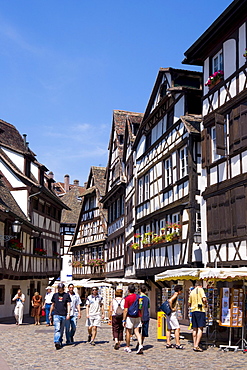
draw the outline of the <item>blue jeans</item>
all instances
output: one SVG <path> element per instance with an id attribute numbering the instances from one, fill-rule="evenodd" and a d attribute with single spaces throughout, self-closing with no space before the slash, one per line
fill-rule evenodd
<path id="1" fill-rule="evenodd" d="M 58 343 L 62 344 L 63 334 L 66 320 L 66 316 L 56 315 L 53 316 L 54 328 L 55 328 L 54 335 L 54 343 Z"/>
<path id="2" fill-rule="evenodd" d="M 49 316 L 51 304 L 46 303 L 45 306 L 46 320 L 47 325 L 50 324 Z"/>
<path id="3" fill-rule="evenodd" d="M 70 316 L 70 319 L 65 322 L 66 337 L 66 341 L 67 343 L 71 342 L 71 339 L 74 335 L 76 330 L 77 322 L 77 316 Z"/>

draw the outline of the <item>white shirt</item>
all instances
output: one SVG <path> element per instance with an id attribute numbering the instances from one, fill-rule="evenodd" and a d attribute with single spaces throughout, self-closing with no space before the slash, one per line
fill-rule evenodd
<path id="1" fill-rule="evenodd" d="M 78 294 L 74 292 L 75 293 L 71 294 L 69 292 L 69 295 L 71 299 L 71 303 L 70 316 L 78 316 L 78 311 L 77 306 L 81 304 L 81 300 L 79 294 Z"/>
<path id="2" fill-rule="evenodd" d="M 120 305 L 120 306 L 124 311 L 124 302 L 125 302 L 124 298 L 116 297 L 118 298 L 113 299 L 112 304 L 112 316 L 115 316 L 116 315 L 116 311 L 118 307 L 119 303 Z"/>
<path id="3" fill-rule="evenodd" d="M 87 305 L 89 305 L 89 316 L 95 316 L 100 315 L 101 311 L 101 307 L 103 303 L 103 298 L 99 295 L 93 296 L 95 295 L 90 295 L 87 297 L 86 304 Z"/>
<path id="4" fill-rule="evenodd" d="M 45 302 L 45 303 L 50 304 L 52 303 L 51 299 L 52 299 L 54 293 L 52 292 L 48 293 L 47 292 L 44 298 Z"/>
<path id="5" fill-rule="evenodd" d="M 20 297 L 19 297 L 17 293 L 14 298 L 16 298 L 17 296 L 16 302 L 15 300 L 17 306 L 19 306 L 24 305 L 25 295 L 22 293 Z"/>

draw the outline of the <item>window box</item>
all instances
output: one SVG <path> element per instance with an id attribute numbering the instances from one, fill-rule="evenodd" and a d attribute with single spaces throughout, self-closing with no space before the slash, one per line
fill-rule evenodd
<path id="1" fill-rule="evenodd" d="M 217 85 L 223 78 L 224 74 L 225 73 L 221 70 L 219 70 L 215 72 L 210 76 L 205 84 L 205 86 L 208 86 L 209 88 L 210 89 Z"/>

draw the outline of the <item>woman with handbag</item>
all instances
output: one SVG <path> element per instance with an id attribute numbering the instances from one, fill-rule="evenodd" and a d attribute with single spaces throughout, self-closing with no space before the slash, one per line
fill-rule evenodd
<path id="1" fill-rule="evenodd" d="M 34 317 L 35 321 L 35 324 L 33 325 L 40 325 L 40 319 L 42 304 L 42 296 L 37 292 L 35 292 L 33 297 L 32 298 L 32 312 L 31 316 Z"/>
<path id="2" fill-rule="evenodd" d="M 171 314 L 166 316 L 167 326 L 166 336 L 167 340 L 166 348 L 170 348 L 183 349 L 183 347 L 180 343 L 180 330 L 179 321 L 178 323 L 176 308 L 177 310 L 177 301 L 178 295 L 182 293 L 182 286 L 180 285 L 176 285 L 174 289 L 174 293 L 170 299 L 168 301 L 170 305 L 172 311 Z M 175 336 L 175 345 L 171 344 L 171 330 L 174 330 Z"/>

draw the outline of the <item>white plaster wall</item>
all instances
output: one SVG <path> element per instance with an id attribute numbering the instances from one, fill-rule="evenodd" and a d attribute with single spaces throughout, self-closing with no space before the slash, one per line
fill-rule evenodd
<path id="1" fill-rule="evenodd" d="M 236 176 L 240 174 L 240 157 L 241 156 L 237 155 L 231 158 L 231 177 L 232 177 Z"/>
<path id="2" fill-rule="evenodd" d="M 19 190 L 17 191 L 11 191 L 11 193 L 14 198 L 21 209 L 26 216 L 28 216 L 28 194 L 27 190 Z"/>
<path id="3" fill-rule="evenodd" d="M 210 169 L 210 185 L 212 185 L 216 183 L 217 183 L 217 166 L 216 166 Z"/>
<path id="4" fill-rule="evenodd" d="M 239 29 L 239 67 L 243 66 L 245 63 L 246 59 L 243 55 L 245 51 L 246 45 L 246 24 L 244 23 Z"/>
<path id="5" fill-rule="evenodd" d="M 3 147 L 1 147 L 2 149 L 5 153 L 10 159 L 20 170 L 20 171 L 24 172 L 24 159 L 23 155 L 20 154 L 11 150 L 7 149 Z"/>
<path id="6" fill-rule="evenodd" d="M 247 151 L 244 151 L 242 154 L 242 172 L 245 173 L 247 172 Z"/>
<path id="7" fill-rule="evenodd" d="M 7 179 L 12 186 L 13 187 L 21 187 L 25 186 L 23 182 L 17 178 L 5 164 L 4 162 L 0 160 L 0 170 Z"/>
<path id="8" fill-rule="evenodd" d="M 209 58 L 207 58 L 204 62 L 203 74 L 204 78 L 203 91 L 203 95 L 206 95 L 208 92 L 208 87 L 204 85 L 207 81 L 209 76 Z"/>
<path id="9" fill-rule="evenodd" d="M 246 77 L 244 73 L 245 72 L 241 72 L 239 75 L 239 92 L 241 92 L 243 90 L 245 85 Z"/>
<path id="10" fill-rule="evenodd" d="M 37 165 L 35 165 L 32 161 L 31 164 L 31 172 L 38 181 L 39 175 L 39 170 Z"/>
<path id="11" fill-rule="evenodd" d="M 227 179 L 227 166 L 226 162 L 219 164 L 218 168 L 218 172 L 219 182 L 223 181 Z"/>
<path id="12" fill-rule="evenodd" d="M 184 96 L 175 104 L 174 113 L 174 122 L 176 122 L 180 117 L 184 115 Z"/>
<path id="13" fill-rule="evenodd" d="M 235 39 L 230 39 L 226 41 L 225 41 L 223 45 L 224 66 L 224 79 L 226 79 L 233 74 L 236 70 L 236 43 Z"/>
<path id="14" fill-rule="evenodd" d="M 145 136 L 142 136 L 138 145 L 137 149 L 137 153 L 136 157 L 138 158 L 139 157 L 144 153 L 145 147 Z"/>

